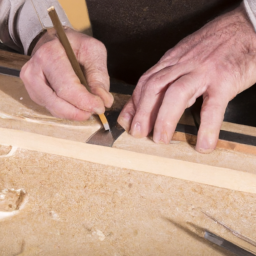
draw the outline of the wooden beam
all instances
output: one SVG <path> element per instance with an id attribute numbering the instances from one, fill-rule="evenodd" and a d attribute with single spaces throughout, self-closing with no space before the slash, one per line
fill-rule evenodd
<path id="1" fill-rule="evenodd" d="M 82 160 L 94 163 L 137 171 L 166 176 L 208 185 L 239 191 L 250 193 L 256 193 L 256 175 L 250 173 L 246 173 L 229 169 L 210 166 L 161 157 L 153 156 L 149 156 L 144 154 L 112 148 L 91 145 L 84 143 L 71 141 L 20 131 L 0 128 L 0 144 L 4 145 L 13 146 L 29 150 L 35 151 Z"/>

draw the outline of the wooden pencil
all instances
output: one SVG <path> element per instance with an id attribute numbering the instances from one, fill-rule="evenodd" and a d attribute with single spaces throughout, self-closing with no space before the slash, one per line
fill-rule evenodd
<path id="1" fill-rule="evenodd" d="M 64 30 L 57 13 L 54 6 L 53 6 L 48 9 L 48 12 L 51 19 L 60 41 L 65 50 L 69 60 L 74 70 L 80 81 L 86 88 L 90 92 L 89 87 L 86 80 L 79 63 L 78 62 L 75 55 L 73 50 Z M 99 117 L 103 125 L 105 130 L 110 130 L 110 128 L 106 117 L 105 114 L 100 114 Z"/>

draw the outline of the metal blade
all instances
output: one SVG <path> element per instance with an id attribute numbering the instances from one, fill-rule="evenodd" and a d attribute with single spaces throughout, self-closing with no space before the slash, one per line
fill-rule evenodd
<path id="1" fill-rule="evenodd" d="M 255 256 L 255 254 L 253 254 L 234 244 L 210 232 L 206 231 L 204 235 L 204 238 L 209 241 L 231 252 L 238 256 Z"/>
<path id="2" fill-rule="evenodd" d="M 20 75 L 20 70 L 18 70 L 6 67 L 0 66 L 0 74 L 3 74 L 11 76 L 19 77 Z"/>
<path id="3" fill-rule="evenodd" d="M 106 118 L 107 117 L 110 128 L 110 129 L 111 130 L 107 131 L 103 128 L 102 128 L 92 135 L 87 141 L 88 144 L 101 145 L 101 146 L 112 147 L 114 143 L 118 138 L 125 130 L 117 123 L 117 119 L 119 115 L 120 112 L 108 111 L 106 113 L 105 111 Z"/>

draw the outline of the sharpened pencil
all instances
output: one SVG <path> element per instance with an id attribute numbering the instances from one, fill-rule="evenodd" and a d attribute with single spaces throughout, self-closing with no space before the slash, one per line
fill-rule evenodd
<path id="1" fill-rule="evenodd" d="M 48 12 L 51 19 L 60 41 L 65 50 L 69 60 L 74 70 L 80 81 L 86 88 L 90 92 L 89 87 L 86 80 L 79 63 L 78 62 L 75 55 L 73 50 L 64 30 L 57 13 L 54 6 L 53 6 L 48 9 Z M 109 124 L 105 115 L 106 114 L 100 114 L 99 117 L 103 125 L 105 130 L 110 130 Z"/>

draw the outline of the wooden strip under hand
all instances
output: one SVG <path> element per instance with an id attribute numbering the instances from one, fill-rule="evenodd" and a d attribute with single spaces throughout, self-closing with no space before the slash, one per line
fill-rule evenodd
<path id="1" fill-rule="evenodd" d="M 243 153 L 254 155 L 256 155 L 256 147 L 248 145 L 242 144 L 237 143 L 223 140 L 218 140 L 218 142 L 216 148 L 228 150 L 230 150 Z M 173 138 L 171 138 L 175 141 L 178 141 L 187 142 L 192 145 L 194 145 L 196 144 L 197 136 L 184 133 L 180 132 L 175 132 Z"/>
<path id="2" fill-rule="evenodd" d="M 143 154 L 114 148 L 105 147 L 50 137 L 16 130 L 0 128 L 0 144 L 2 145 L 15 146 L 20 148 L 62 156 L 90 162 L 113 167 L 122 168 L 134 171 L 138 171 L 180 179 L 218 187 L 255 194 L 256 192 L 256 176 L 255 174 L 223 168 L 183 161 L 150 155 Z"/>
<path id="3" fill-rule="evenodd" d="M 85 86 L 88 91 L 90 91 L 86 80 L 79 63 L 78 62 L 68 39 L 54 7 L 52 5 L 52 7 L 48 9 L 48 12 L 56 31 L 58 35 L 59 39 L 65 50 L 69 60 L 73 68 L 81 83 Z M 99 116 L 102 123 L 105 129 L 106 130 L 110 130 L 109 125 L 107 120 L 104 114 L 100 114 Z"/>

